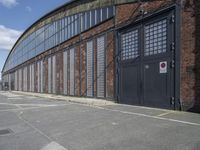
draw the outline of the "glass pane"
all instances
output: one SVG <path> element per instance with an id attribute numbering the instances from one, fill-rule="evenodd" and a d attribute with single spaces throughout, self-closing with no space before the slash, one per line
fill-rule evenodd
<path id="1" fill-rule="evenodd" d="M 167 21 L 165 18 L 164 20 L 145 26 L 145 44 L 144 55 L 146 56 L 153 55 L 166 52 L 167 50 Z"/>
<path id="2" fill-rule="evenodd" d="M 138 49 L 139 44 L 138 43 L 138 30 L 132 30 L 134 31 L 130 31 L 124 34 L 122 34 L 121 39 L 122 50 L 121 55 L 122 60 L 133 59 L 139 56 Z"/>

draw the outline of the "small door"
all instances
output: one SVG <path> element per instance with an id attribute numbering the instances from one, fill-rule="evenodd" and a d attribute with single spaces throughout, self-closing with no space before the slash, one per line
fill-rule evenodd
<path id="1" fill-rule="evenodd" d="M 101 97 L 101 98 L 105 96 L 105 36 L 100 36 L 102 37 L 98 37 L 97 40 L 97 97 Z"/>
<path id="2" fill-rule="evenodd" d="M 56 57 L 55 54 L 52 58 L 52 93 L 55 94 L 56 94 L 56 79 L 57 75 L 56 66 Z"/>
<path id="3" fill-rule="evenodd" d="M 175 68 L 171 65 L 174 61 L 174 52 L 171 48 L 171 46 L 174 42 L 174 25 L 171 19 L 173 16 L 173 11 L 144 21 L 136 26 L 133 26 L 119 32 L 120 38 L 120 46 L 118 64 L 117 69 L 119 73 L 119 83 L 118 87 L 119 101 L 123 103 L 156 107 L 165 108 L 174 108 L 173 104 L 170 99 L 174 97 L 173 88 L 174 90 L 174 72 Z"/>
<path id="4" fill-rule="evenodd" d="M 73 48 L 69 50 L 70 52 L 70 95 L 73 96 L 74 96 L 75 90 L 75 84 L 74 86 L 75 82 L 74 83 L 75 76 L 74 78 L 75 74 L 74 70 L 75 64 L 75 59 L 74 61 L 75 57 L 75 51 L 74 53 L 75 49 Z"/>
<path id="5" fill-rule="evenodd" d="M 171 70 L 169 65 L 168 65 L 170 62 L 170 60 L 162 59 L 160 60 L 153 60 L 144 64 L 143 66 L 144 72 L 143 78 L 143 82 L 144 98 L 143 105 L 147 106 L 151 106 L 165 108 L 169 108 L 170 106 L 170 76 L 169 74 L 170 70 Z M 163 67 L 164 69 L 161 68 Z"/>
<path id="6" fill-rule="evenodd" d="M 125 32 L 121 35 L 121 46 L 122 52 L 121 50 L 120 67 L 121 65 L 120 70 L 121 70 L 120 74 L 120 78 L 121 82 L 120 81 L 121 87 L 120 94 L 123 99 L 123 103 L 134 104 L 140 104 L 140 100 L 139 91 L 138 87 L 140 86 L 140 59 L 141 55 L 139 52 L 139 37 L 140 29 L 137 27 L 132 28 L 132 29 Z"/>
<path id="7" fill-rule="evenodd" d="M 52 93 L 52 59 L 50 56 L 48 59 L 48 93 Z"/>
<path id="8" fill-rule="evenodd" d="M 63 91 L 65 96 L 66 95 L 68 94 L 68 51 L 64 51 L 63 54 L 63 63 L 64 61 L 63 70 L 63 75 L 64 73 L 63 77 L 64 91 Z"/>
<path id="9" fill-rule="evenodd" d="M 89 41 L 88 43 L 87 41 L 87 96 L 92 97 L 93 95 L 93 41 Z"/>

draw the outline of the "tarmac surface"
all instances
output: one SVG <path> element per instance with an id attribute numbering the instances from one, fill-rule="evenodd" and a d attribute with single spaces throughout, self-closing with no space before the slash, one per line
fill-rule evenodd
<path id="1" fill-rule="evenodd" d="M 26 95 L 8 92 L 0 92 L 0 150 L 200 150 L 200 114 L 167 110 L 142 107 L 108 103 L 100 104 L 93 103 L 89 105 L 85 103 L 73 103 L 74 98 L 70 97 L 71 101 L 59 100 L 49 98 Z"/>

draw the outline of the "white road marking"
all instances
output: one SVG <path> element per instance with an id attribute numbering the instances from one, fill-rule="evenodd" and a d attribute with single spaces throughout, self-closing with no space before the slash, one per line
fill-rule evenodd
<path id="1" fill-rule="evenodd" d="M 71 105 L 69 104 L 26 104 L 22 103 L 24 104 L 19 103 L 13 104 L 15 103 L 0 103 L 0 105 L 5 105 L 18 106 L 31 106 L 44 107 L 48 107 L 48 106 L 50 107 L 53 106 L 51 107 L 56 106 L 60 106 Z"/>
<path id="2" fill-rule="evenodd" d="M 20 97 L 8 97 L 9 100 L 16 99 L 23 99 Z"/>
<path id="3" fill-rule="evenodd" d="M 178 120 L 175 119 L 165 118 L 157 116 L 148 115 L 140 113 L 136 113 L 127 111 L 123 111 L 115 109 L 111 109 L 98 106 L 91 106 L 93 107 L 109 111 L 118 112 L 125 114 L 134 115 L 145 117 L 150 118 L 161 120 L 169 121 L 174 122 L 185 124 L 190 125 L 196 126 L 200 126 L 200 124 L 198 123 L 191 122 Z"/>
<path id="4" fill-rule="evenodd" d="M 171 111 L 170 111 L 168 112 L 162 113 L 158 115 L 157 116 L 157 117 L 161 117 L 175 112 Z"/>
<path id="5" fill-rule="evenodd" d="M 50 143 L 41 149 L 42 150 L 68 150 L 59 144 L 53 141 L 53 142 Z"/>
<path id="6" fill-rule="evenodd" d="M 10 105 L 18 107 L 17 109 L 15 108 L 11 109 L 13 108 L 9 109 L 3 110 L 0 110 L 0 112 L 10 112 L 22 110 L 26 110 L 39 109 L 53 107 L 59 107 L 63 106 L 72 105 L 70 104 L 56 105 L 49 105 L 43 106 L 45 105 L 41 106 L 37 106 L 39 105 L 34 106 L 32 105 L 34 107 L 24 108 L 19 106 L 21 105 L 16 105 L 10 104 Z"/>
<path id="7" fill-rule="evenodd" d="M 162 112 L 170 111 L 168 109 L 156 108 L 149 107 L 141 106 L 134 105 L 122 104 L 117 103 L 112 106 L 117 106 L 119 106 L 117 105 L 122 106 L 134 108 L 143 109 L 149 110 L 153 110 L 164 111 Z M 109 105 L 111 106 L 113 105 Z M 172 109 L 171 111 L 173 111 Z"/>
<path id="8" fill-rule="evenodd" d="M 0 92 L 0 96 L 1 95 L 5 96 L 9 98 L 15 97 L 19 97 L 23 95 L 18 95 L 8 92 Z"/>

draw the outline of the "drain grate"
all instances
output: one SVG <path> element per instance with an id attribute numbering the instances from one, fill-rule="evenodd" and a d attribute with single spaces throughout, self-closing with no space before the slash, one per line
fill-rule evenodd
<path id="1" fill-rule="evenodd" d="M 2 129 L 4 130 L 0 130 L 0 136 L 10 134 L 13 132 L 11 129 Z"/>

